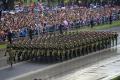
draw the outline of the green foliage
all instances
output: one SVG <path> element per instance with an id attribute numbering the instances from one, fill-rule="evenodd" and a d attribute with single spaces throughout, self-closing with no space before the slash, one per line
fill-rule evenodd
<path id="1" fill-rule="evenodd" d="M 101 2 L 109 3 L 113 3 L 111 4 L 115 3 L 119 3 L 120 5 L 120 0 L 42 0 L 43 3 L 48 5 L 49 6 L 54 6 L 58 4 L 66 4 L 64 5 L 75 3 L 73 4 L 78 4 L 80 2 L 84 4 L 95 3 L 103 3 Z M 39 0 L 22 0 L 24 3 L 28 4 L 32 3 L 30 2 L 33 1 L 37 3 Z M 15 1 L 19 1 L 21 0 L 17 0 Z"/>
<path id="2" fill-rule="evenodd" d="M 79 3 L 79 2 L 87 4 L 88 3 L 99 3 L 103 2 L 108 3 L 119 3 L 120 1 L 120 0 L 43 0 L 43 2 L 47 2 L 49 6 L 51 3 L 51 5 L 54 4 L 58 4 L 63 3 L 64 4 L 75 3 Z"/>
<path id="3" fill-rule="evenodd" d="M 0 49 L 6 48 L 6 44 L 2 44 L 1 46 L 0 44 Z"/>
<path id="4" fill-rule="evenodd" d="M 117 77 L 111 80 L 120 80 L 120 76 Z"/>
<path id="5" fill-rule="evenodd" d="M 97 26 L 94 26 L 93 28 L 86 26 L 83 27 L 83 28 L 72 30 L 73 31 L 79 31 L 77 30 L 82 31 L 89 31 L 102 30 L 108 29 L 116 27 L 120 27 L 120 21 L 114 21 L 116 22 L 112 22 L 114 23 L 110 25 L 110 24 L 101 25 Z"/>

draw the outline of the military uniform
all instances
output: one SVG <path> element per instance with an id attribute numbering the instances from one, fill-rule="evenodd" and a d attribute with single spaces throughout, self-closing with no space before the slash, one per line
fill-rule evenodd
<path id="1" fill-rule="evenodd" d="M 21 40 L 17 43 L 15 44 L 11 44 L 7 46 L 7 53 L 9 54 L 9 58 L 10 56 L 12 62 L 16 61 L 15 60 L 19 61 L 32 60 L 43 62 L 51 62 L 62 61 L 70 59 L 75 57 L 82 56 L 86 55 L 92 52 L 98 51 L 99 50 L 108 48 L 112 47 L 112 45 L 116 44 L 117 46 L 117 40 L 118 34 L 115 32 L 92 32 L 86 31 L 88 32 L 71 32 L 66 34 L 62 34 L 62 35 L 58 33 L 59 34 L 53 35 L 43 35 L 42 37 L 30 40 L 29 39 L 25 39 Z M 11 50 L 15 53 L 11 54 L 9 50 Z"/>

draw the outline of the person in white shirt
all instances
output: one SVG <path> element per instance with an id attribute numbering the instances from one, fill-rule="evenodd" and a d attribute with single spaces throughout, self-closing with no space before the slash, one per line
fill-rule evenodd
<path id="1" fill-rule="evenodd" d="M 69 24 L 67 20 L 64 20 L 63 23 L 64 23 L 64 27 L 68 30 L 69 30 Z"/>

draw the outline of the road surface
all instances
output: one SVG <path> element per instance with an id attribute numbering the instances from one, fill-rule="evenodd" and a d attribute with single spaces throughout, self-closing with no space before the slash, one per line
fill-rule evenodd
<path id="1" fill-rule="evenodd" d="M 106 78 L 116 74 L 119 73 L 120 73 L 120 45 L 115 52 L 113 52 L 115 55 L 112 57 L 104 59 L 106 60 L 101 60 L 96 63 L 93 65 L 82 69 L 82 68 L 77 69 L 71 72 L 68 72 L 64 74 L 64 72 L 61 76 L 59 75 L 55 76 L 50 79 L 53 80 L 102 80 L 106 79 Z M 111 54 L 110 52 L 106 52 L 109 54 Z M 116 55 L 117 54 L 119 55 Z"/>
<path id="2" fill-rule="evenodd" d="M 12 68 L 11 67 L 7 67 L 3 69 L 0 70 L 0 80 L 6 80 L 10 78 L 15 77 L 19 75 L 26 74 L 24 73 L 29 73 L 29 72 L 37 70 L 41 68 L 41 69 L 46 67 L 50 65 L 51 64 L 42 64 L 27 62 L 23 62 L 25 63 L 21 63 L 16 65 Z"/>
<path id="3" fill-rule="evenodd" d="M 37 77 L 42 78 L 44 79 L 47 76 L 47 79 L 50 80 L 87 80 L 89 77 L 89 80 L 98 80 L 94 77 L 98 76 L 97 78 L 99 78 L 99 79 L 104 77 L 104 78 L 109 76 L 113 74 L 106 74 L 109 73 L 115 73 L 116 71 L 112 70 L 114 71 L 110 72 L 106 71 L 109 66 L 104 65 L 108 62 L 108 63 L 111 62 L 114 63 L 119 62 L 120 52 L 120 46 L 116 46 L 118 47 L 111 49 L 100 52 L 96 54 L 90 55 L 90 56 L 88 55 L 83 58 L 79 57 L 75 60 L 71 60 L 70 64 L 66 62 L 67 63 L 60 68 L 56 67 L 55 67 L 52 69 L 48 71 L 48 75 L 49 74 L 53 71 L 55 72 L 54 75 L 50 76 L 47 75 L 46 74 L 41 77 L 41 75 L 38 76 Z M 40 70 L 42 71 L 42 69 L 43 69 L 50 66 L 54 65 L 56 64 L 45 64 L 29 62 L 22 62 L 24 63 L 16 64 L 13 68 L 7 67 L 1 68 L 0 71 L 0 80 L 6 80 L 11 79 L 13 78 L 17 80 L 17 79 L 17 75 L 19 78 L 18 80 L 33 80 L 31 79 L 35 78 L 37 76 L 32 76 L 33 78 L 27 79 L 26 78 L 24 75 L 29 73 L 32 72 Z M 66 71 L 60 74 L 59 72 L 63 70 L 63 69 L 66 70 Z M 120 43 L 120 38 L 119 36 L 118 43 L 119 45 Z M 113 67 L 117 70 L 119 66 L 118 64 L 118 67 Z M 104 71 L 104 73 L 99 73 L 100 72 L 99 71 L 103 72 Z M 102 66 L 102 63 L 106 63 L 104 64 Z M 109 71 L 111 69 L 110 67 Z M 48 78 L 48 77 L 52 77 L 50 78 Z M 61 63 L 56 63 L 59 64 Z M 112 65 L 111 63 L 109 64 Z M 97 73 L 94 72 L 99 72 Z M 28 76 L 30 77 L 29 74 Z M 74 67 L 75 65 L 75 69 Z M 104 70 L 103 69 L 104 66 Z M 120 71 L 119 69 L 118 71 Z M 19 77 L 20 75 L 21 77 Z M 92 75 L 93 77 L 91 77 Z M 3 59 L 4 61 L 4 58 Z M 117 59 L 119 60 L 116 60 Z M 43 72 L 44 74 L 44 71 Z M 108 73 L 105 73 L 106 72 Z M 64 76 L 65 75 L 67 76 Z M 86 76 L 87 75 L 89 76 Z"/>
<path id="4" fill-rule="evenodd" d="M 39 72 L 36 71 L 31 71 L 33 72 L 32 74 L 26 73 L 27 74 L 17 75 L 19 76 L 11 79 L 12 80 L 33 80 L 35 78 L 42 78 L 43 80 L 98 80 L 98 78 L 103 78 L 103 77 L 105 78 L 109 76 L 108 74 L 105 75 L 102 73 L 99 73 L 100 70 L 102 72 L 102 70 L 101 68 L 103 68 L 107 70 L 103 70 L 108 73 L 109 73 L 106 68 L 107 68 L 106 65 L 112 65 L 110 64 L 116 62 L 120 61 L 119 56 L 120 58 L 120 46 L 117 46 L 117 49 L 116 47 L 111 49 L 105 50 L 104 50 L 101 52 L 97 52 L 97 54 L 93 54 L 82 57 L 79 57 L 70 61 L 69 63 L 69 61 L 60 65 L 55 67 L 55 66 L 52 68 L 46 71 L 42 70 L 44 71 L 41 70 L 41 73 L 39 73 L 39 77 L 37 73 Z M 86 78 L 88 76 L 89 79 L 82 79 L 82 78 L 80 79 L 80 77 Z M 2 72 L 0 75 L 4 75 Z M 91 79 L 90 76 L 91 76 L 94 75 Z M 40 71 L 40 69 L 36 69 L 39 71 Z M 116 69 L 117 70 L 118 66 Z M 59 62 L 58 64 L 60 64 Z M 118 71 L 120 71 L 119 69 Z M 113 70 L 112 72 L 114 72 Z M 96 77 L 95 75 L 96 73 Z M 102 64 L 103 63 L 105 64 Z"/>

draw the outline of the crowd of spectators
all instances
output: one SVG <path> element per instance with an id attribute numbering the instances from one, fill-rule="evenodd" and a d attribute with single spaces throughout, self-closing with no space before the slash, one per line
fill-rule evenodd
<path id="1" fill-rule="evenodd" d="M 11 31 L 12 35 L 15 38 L 20 37 L 24 37 L 28 35 L 29 35 L 29 30 L 30 28 L 32 30 L 32 34 L 39 35 L 37 34 L 48 32 L 53 32 L 59 30 L 62 25 L 62 29 L 68 30 L 74 28 L 78 28 L 86 26 L 91 27 L 93 27 L 97 25 L 106 24 L 112 24 L 112 21 L 119 20 L 120 20 L 120 6 L 105 6 L 98 8 L 97 8 L 77 7 L 79 6 L 75 7 L 71 7 L 69 8 L 63 7 L 59 9 L 53 10 L 45 10 L 41 12 L 42 11 L 30 12 L 26 13 L 22 12 L 14 13 L 4 13 L 1 15 L 0 28 L 0 41 L 4 41 L 7 33 L 8 29 Z"/>

